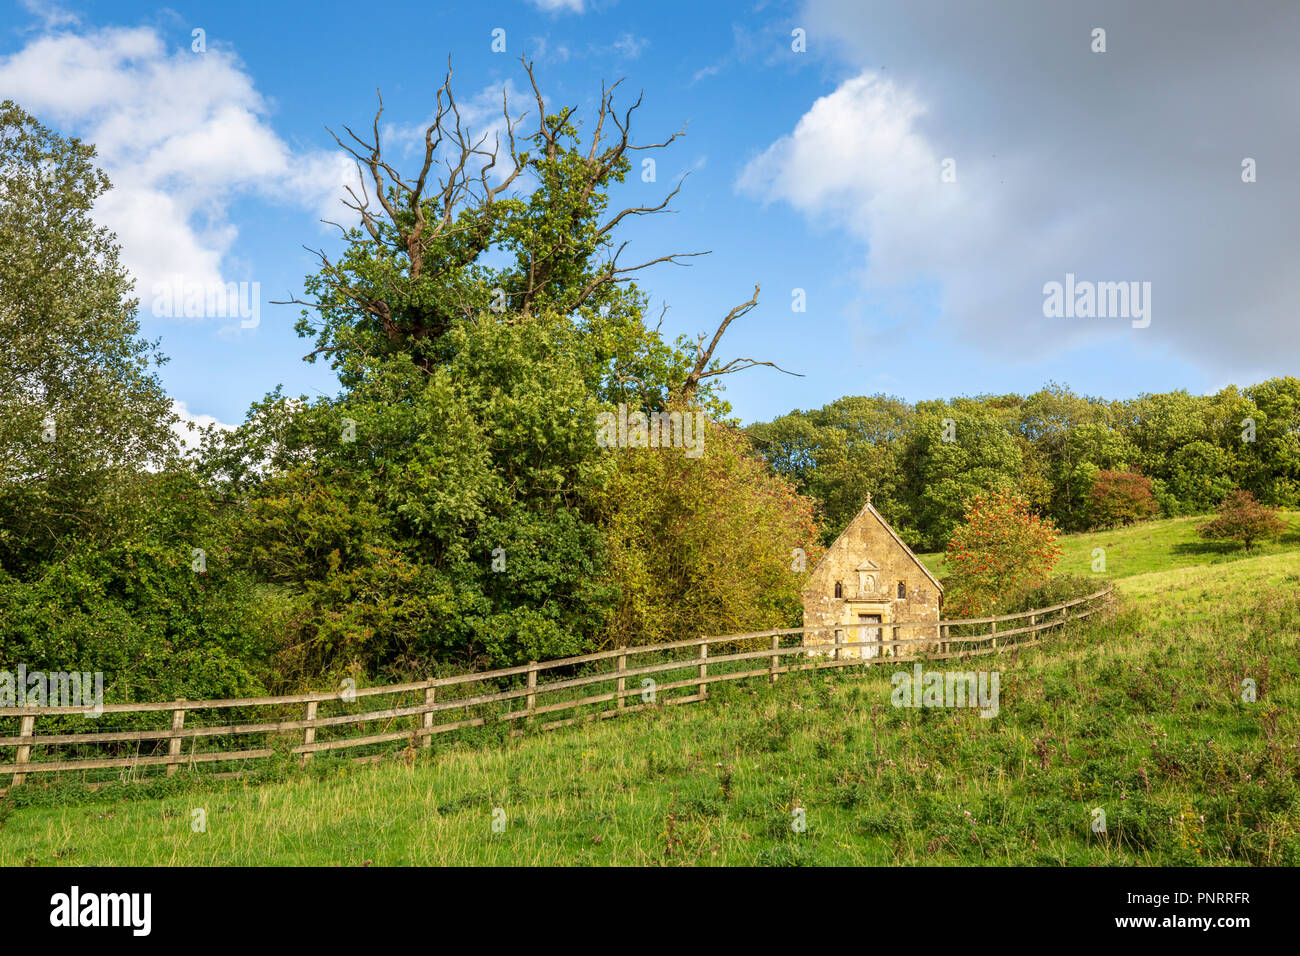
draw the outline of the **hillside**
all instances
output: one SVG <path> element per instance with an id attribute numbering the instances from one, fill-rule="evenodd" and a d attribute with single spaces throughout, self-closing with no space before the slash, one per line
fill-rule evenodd
<path id="1" fill-rule="evenodd" d="M 364 767 L 320 758 L 307 772 L 283 767 L 262 783 L 166 782 L 99 793 L 23 788 L 16 799 L 43 804 L 4 809 L 0 865 L 409 864 L 1163 864 L 1196 863 L 1300 865 L 1300 654 L 1300 555 L 1293 549 L 1191 566 L 1180 549 L 1191 521 L 1183 520 L 1066 540 L 1068 562 L 1103 545 L 1125 593 L 1116 611 L 1036 647 L 995 658 L 1001 677 L 1000 714 L 987 720 L 972 712 L 890 707 L 890 669 L 795 676 L 776 685 L 717 686 L 713 701 L 493 744 L 449 744 L 411 761 Z M 207 833 L 190 831 L 195 807 L 208 813 Z M 1107 815 L 1104 836 L 1088 826 L 1096 807 Z M 1244 678 L 1256 681 L 1258 701 L 1242 701 Z M 1164 562 L 1152 542 L 1168 542 Z"/>
<path id="2" fill-rule="evenodd" d="M 1101 547 L 1105 552 L 1105 572 L 1098 577 L 1124 578 L 1175 569 L 1214 565 L 1274 554 L 1294 554 L 1300 546 L 1300 511 L 1282 511 L 1278 513 L 1292 528 L 1280 541 L 1259 543 L 1249 555 L 1238 546 L 1204 540 L 1195 529 L 1213 516 L 1198 516 L 1156 520 L 1108 531 L 1061 536 L 1062 555 L 1056 568 L 1057 573 L 1093 574 L 1094 550 Z M 944 574 L 943 553 L 917 554 L 931 571 L 940 577 Z"/>

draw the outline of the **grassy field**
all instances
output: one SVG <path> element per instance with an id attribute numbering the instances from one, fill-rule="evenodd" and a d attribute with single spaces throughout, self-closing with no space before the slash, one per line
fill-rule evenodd
<path id="1" fill-rule="evenodd" d="M 1062 555 L 1055 570 L 1059 573 L 1093 574 L 1094 549 L 1104 549 L 1105 571 L 1101 576 L 1121 578 L 1158 571 L 1224 563 L 1234 563 L 1247 556 L 1239 546 L 1202 539 L 1195 530 L 1210 518 L 1203 516 L 1156 520 L 1110 531 L 1061 536 Z M 1257 543 L 1249 556 L 1295 553 L 1300 547 L 1300 511 L 1281 511 L 1280 516 L 1290 524 L 1291 530 L 1278 541 Z M 933 573 L 941 577 L 944 571 L 943 553 L 918 554 Z"/>
<path id="2" fill-rule="evenodd" d="M 1162 522 L 1148 528 L 1068 540 L 1068 555 L 1115 547 L 1123 597 L 1114 612 L 1036 647 L 970 663 L 1000 672 L 999 713 L 988 719 L 971 710 L 891 707 L 891 667 L 790 676 L 776 684 L 716 685 L 713 700 L 488 745 L 457 744 L 367 768 L 320 757 L 306 770 L 279 763 L 255 781 L 223 784 L 188 775 L 88 794 L 72 786 L 24 786 L 0 804 L 0 865 L 764 864 L 1300 864 L 1300 553 L 1289 549 L 1192 566 L 1172 547 L 1162 568 L 1149 540 L 1184 541 L 1186 522 Z M 1258 700 L 1241 700 L 1246 677 L 1257 683 Z M 1106 815 L 1104 835 L 1089 827 L 1097 807 Z M 193 831 L 194 810 L 206 812 L 206 832 Z"/>

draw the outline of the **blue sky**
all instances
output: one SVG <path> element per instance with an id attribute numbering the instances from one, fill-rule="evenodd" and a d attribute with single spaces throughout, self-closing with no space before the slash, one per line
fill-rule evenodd
<path id="1" fill-rule="evenodd" d="M 607 0 L 454 4 L 50 3 L 33 1 L 0 7 L 0 97 L 11 97 L 52 127 L 95 141 L 118 190 L 96 214 L 118 232 L 142 302 L 142 328 L 172 359 L 160 372 L 167 389 L 193 417 L 239 422 L 250 403 L 280 383 L 289 394 L 335 392 L 329 369 L 300 361 L 310 347 L 292 331 L 297 309 L 268 303 L 299 294 L 315 260 L 302 246 L 335 248 L 329 217 L 347 172 L 324 126 L 370 125 L 378 86 L 393 144 L 428 116 L 450 55 L 457 97 L 486 122 L 503 83 L 527 89 L 517 56 L 530 55 L 547 98 L 593 110 L 603 82 L 625 77 L 623 103 L 645 89 L 633 136 L 657 141 L 687 123 L 687 135 L 658 156 L 657 183 L 631 178 L 614 202 L 656 202 L 689 170 L 675 215 L 635 220 L 625 261 L 709 249 L 688 268 L 657 265 L 639 280 L 670 335 L 704 333 L 761 283 L 761 306 L 731 328 L 719 355 L 774 360 L 803 378 L 758 368 L 727 378 L 727 395 L 746 422 L 824 404 L 842 395 L 887 392 L 909 399 L 1034 390 L 1051 380 L 1110 398 L 1178 388 L 1199 392 L 1296 371 L 1296 135 L 1296 11 L 1280 2 L 1236 10 L 1198 3 L 1064 5 L 835 2 L 719 4 Z M 152 289 L 162 276 L 200 282 L 257 281 L 262 295 L 260 324 L 152 315 Z M 1091 281 L 1151 283 L 1151 324 L 1138 328 L 1125 317 L 1062 319 L 1043 316 L 1044 285 L 1070 273 Z M 506 54 L 491 51 L 493 29 L 505 29 Z M 791 311 L 793 289 L 805 290 L 806 312 Z M 1242 182 L 1244 159 L 1256 161 L 1257 181 Z M 806 51 L 792 50 L 792 30 L 806 32 Z M 206 52 L 192 51 L 194 29 L 204 30 Z M 1097 26 L 1106 30 L 1106 50 L 1095 51 Z"/>

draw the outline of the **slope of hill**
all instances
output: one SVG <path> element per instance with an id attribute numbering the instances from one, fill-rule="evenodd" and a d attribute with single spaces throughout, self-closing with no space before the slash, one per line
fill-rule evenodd
<path id="1" fill-rule="evenodd" d="M 33 864 L 847 864 L 1300 864 L 1300 555 L 1293 549 L 1189 568 L 1177 548 L 1189 521 L 1066 542 L 1075 556 L 1101 545 L 1118 553 L 1125 594 L 1115 611 L 1035 648 L 943 666 L 997 669 L 1000 677 L 998 714 L 986 719 L 973 710 L 891 707 L 891 668 L 798 675 L 777 684 L 719 685 L 712 700 L 495 744 L 450 744 L 408 761 L 366 767 L 320 758 L 306 771 L 281 766 L 269 780 L 224 785 L 185 776 L 94 795 L 24 786 L 1 810 L 0 865 Z M 1172 553 L 1164 562 L 1146 546 L 1151 539 L 1168 540 Z M 207 832 L 192 830 L 195 808 L 207 811 Z"/>
<path id="2" fill-rule="evenodd" d="M 1275 554 L 1294 554 L 1300 546 L 1300 511 L 1283 511 L 1279 514 L 1292 528 L 1280 541 L 1260 543 L 1248 554 L 1239 546 L 1202 539 L 1196 529 L 1210 518 L 1205 516 L 1154 520 L 1108 531 L 1061 536 L 1062 555 L 1055 571 L 1061 573 L 1092 574 L 1098 548 L 1104 550 L 1105 570 L 1097 576 L 1121 578 L 1178 568 L 1204 566 Z M 934 574 L 942 576 L 944 568 L 943 553 L 927 553 L 919 556 Z"/>

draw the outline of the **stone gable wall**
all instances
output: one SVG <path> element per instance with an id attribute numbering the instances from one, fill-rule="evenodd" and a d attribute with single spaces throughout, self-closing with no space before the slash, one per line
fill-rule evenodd
<path id="1" fill-rule="evenodd" d="M 880 615 L 884 624 L 903 622 L 934 622 L 936 626 L 899 628 L 898 640 L 939 636 L 937 624 L 940 617 L 940 591 L 870 509 L 864 509 L 843 533 L 810 575 L 803 591 L 804 627 L 817 629 L 804 634 L 805 645 L 835 644 L 835 630 L 840 630 L 844 641 L 873 639 L 869 633 L 857 635 L 859 613 Z M 864 591 L 857 568 L 869 559 L 877 565 L 874 586 L 868 581 Z M 914 645 L 910 647 L 884 648 L 884 656 L 912 656 L 928 645 Z M 840 656 L 857 658 L 864 649 L 868 657 L 877 656 L 874 648 L 846 648 Z M 900 580 L 906 585 L 906 598 L 898 600 L 897 589 Z M 842 583 L 842 598 L 834 598 L 835 582 Z M 888 628 L 881 636 L 889 641 Z"/>

